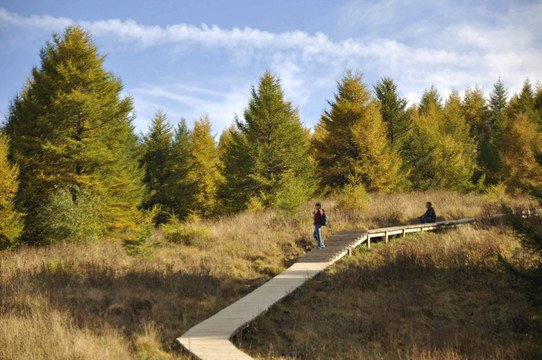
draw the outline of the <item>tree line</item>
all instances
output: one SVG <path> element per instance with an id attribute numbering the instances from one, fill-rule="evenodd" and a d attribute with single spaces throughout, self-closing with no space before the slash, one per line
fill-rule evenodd
<path id="1" fill-rule="evenodd" d="M 266 71 L 252 91 L 242 119 L 238 118 L 216 140 L 208 117 L 204 114 L 189 130 L 184 119 L 176 126 L 171 125 L 162 111 L 157 111 L 147 134 L 139 138 L 133 131 L 133 99 L 121 96 L 121 80 L 103 69 L 104 56 L 100 55 L 89 33 L 77 26 L 71 26 L 61 35 L 55 34 L 40 52 L 41 64 L 33 69 L 31 78 L 12 102 L 0 136 L 0 243 L 4 248 L 17 242 L 44 243 L 62 239 L 111 236 L 136 232 L 151 219 L 155 225 L 174 217 L 182 219 L 192 214 L 209 217 L 250 209 L 278 207 L 294 213 L 313 196 L 334 193 L 353 200 L 366 192 L 383 192 L 437 189 L 464 191 L 482 191 L 486 186 L 503 183 L 510 192 L 523 192 L 542 186 L 542 172 L 535 158 L 542 147 L 542 85 L 533 87 L 527 79 L 520 93 L 510 96 L 501 80 L 497 80 L 488 98 L 479 87 L 466 89 L 463 96 L 455 90 L 444 100 L 434 86 L 424 92 L 419 103 L 409 106 L 406 99 L 400 97 L 393 79 L 383 78 L 369 89 L 359 72 L 349 71 L 338 81 L 336 93 L 313 131 L 303 126 L 296 107 L 285 97 L 278 77 Z"/>

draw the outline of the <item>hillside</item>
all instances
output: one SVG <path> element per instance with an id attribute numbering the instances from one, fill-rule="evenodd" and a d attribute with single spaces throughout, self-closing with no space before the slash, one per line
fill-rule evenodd
<path id="1" fill-rule="evenodd" d="M 41 247 L 20 247 L 0 254 L 0 359 L 162 359 L 185 358 L 174 339 L 191 327 L 247 293 L 281 271 L 312 246 L 310 213 L 313 207 L 310 202 L 301 213 L 293 217 L 277 210 L 241 214 L 212 221 L 196 221 L 183 225 L 183 235 L 175 242 L 158 228 L 140 247 L 139 251 L 129 255 L 119 239 L 106 239 L 90 242 L 67 242 Z M 340 284 L 336 291 L 319 291 L 320 302 L 326 304 L 324 313 L 337 309 L 350 316 L 352 307 L 376 303 L 374 298 L 379 292 L 376 280 L 367 284 L 356 279 L 391 274 L 390 285 L 383 290 L 393 293 L 398 280 L 415 295 L 419 275 L 430 279 L 439 263 L 427 263 L 426 267 L 393 261 L 381 271 L 377 265 L 392 260 L 398 241 L 393 246 L 362 253 L 343 262 L 308 287 L 296 293 L 292 299 L 301 299 L 320 283 L 326 283 L 324 290 Z M 339 208 L 337 200 L 329 199 L 323 202 L 332 222 L 324 234 L 342 230 L 379 227 L 414 220 L 423 210 L 424 200 L 432 200 L 441 219 L 478 216 L 498 210 L 498 205 L 489 205 L 479 196 L 445 192 L 430 192 L 386 195 L 370 195 L 367 209 L 350 210 Z M 412 241 L 410 237 L 405 244 L 419 244 L 420 261 L 438 261 L 424 247 L 438 242 L 437 237 Z M 511 288 L 492 260 L 487 260 L 501 287 L 511 294 L 511 299 L 519 302 L 520 294 Z M 312 301 L 296 303 L 288 300 L 297 315 L 293 319 L 305 316 Z M 534 329 L 530 319 L 523 311 L 516 316 L 520 330 L 527 324 L 527 335 Z M 313 336 L 307 328 L 288 330 L 287 321 L 279 326 L 293 336 Z M 464 266 L 456 271 L 466 279 L 480 272 L 478 267 Z M 509 202 L 511 206 L 526 207 L 533 204 L 529 200 L 521 198 Z M 402 266 L 416 270 L 412 275 L 393 273 L 394 269 Z M 422 292 L 430 299 L 436 299 L 440 292 L 432 294 L 432 286 Z M 451 318 L 462 319 L 447 306 L 442 309 Z M 389 319 L 386 332 L 394 334 L 395 319 Z M 242 344 L 255 344 L 255 337 L 246 334 Z M 335 338 L 321 332 L 321 345 Z M 363 330 L 366 323 L 351 319 L 350 323 Z M 329 305 L 338 301 L 340 296 L 346 304 L 339 306 Z M 514 238 L 505 230 L 501 230 L 510 243 Z M 357 348 L 353 347 L 344 353 L 356 355 Z M 298 349 L 296 341 L 283 348 Z M 477 300 L 466 293 L 464 302 Z M 264 342 L 270 337 L 264 332 L 259 335 Z M 455 258 L 458 262 L 465 254 L 458 252 Z M 479 259 L 474 246 L 472 257 Z M 316 322 L 309 327 L 319 328 L 321 324 Z M 325 331 L 336 331 L 326 325 Z M 374 342 L 373 347 L 386 346 Z M 267 356 L 269 349 L 260 350 Z M 268 323 L 268 316 L 260 320 Z M 374 334 L 381 334 L 377 326 Z M 365 299 L 361 304 L 355 299 Z"/>
<path id="2" fill-rule="evenodd" d="M 518 288 L 502 270 L 497 260 L 497 251 L 528 268 L 535 260 L 521 248 L 519 242 L 510 230 L 500 225 L 490 226 L 470 226 L 435 234 L 429 233 L 419 234 L 393 240 L 389 245 L 377 244 L 369 251 L 365 249 L 329 268 L 253 324 L 237 339 L 243 349 L 258 359 L 539 359 L 542 354 L 542 312 L 532 307 Z"/>

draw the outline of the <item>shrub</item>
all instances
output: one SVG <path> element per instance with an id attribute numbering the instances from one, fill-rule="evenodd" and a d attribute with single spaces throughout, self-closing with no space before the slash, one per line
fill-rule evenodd
<path id="1" fill-rule="evenodd" d="M 345 186 L 341 193 L 340 201 L 339 202 L 339 206 L 346 209 L 365 209 L 368 205 L 368 195 L 366 190 L 362 183 L 356 184 L 352 183 L 345 185 Z"/>
<path id="2" fill-rule="evenodd" d="M 105 227 L 106 221 L 103 210 L 104 205 L 99 197 L 95 196 L 88 190 L 82 190 L 77 187 L 72 187 L 71 189 L 63 188 L 59 188 L 49 197 L 49 201 L 43 206 L 40 212 L 41 221 L 44 226 L 46 239 L 51 242 L 68 239 L 76 240 L 85 239 L 97 239 L 105 233 Z"/>
<path id="3" fill-rule="evenodd" d="M 161 226 L 162 233 L 167 241 L 179 244 L 183 244 L 203 248 L 207 247 L 210 238 L 209 229 L 208 227 L 202 225 L 200 219 L 196 214 L 192 214 L 186 221 L 180 221 L 176 216 L 172 215 L 167 223 Z"/>

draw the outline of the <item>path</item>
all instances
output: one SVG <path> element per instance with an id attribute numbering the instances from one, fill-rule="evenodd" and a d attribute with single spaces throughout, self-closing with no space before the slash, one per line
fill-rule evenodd
<path id="1" fill-rule="evenodd" d="M 186 350 L 198 359 L 207 360 L 252 359 L 249 355 L 242 352 L 230 342 L 230 338 L 241 330 L 276 303 L 299 287 L 305 282 L 348 253 L 354 248 L 365 242 L 370 248 L 371 238 L 380 237 L 387 243 L 389 236 L 396 235 L 405 236 L 407 233 L 436 230 L 440 228 L 475 222 L 475 218 L 450 221 L 444 221 L 431 224 L 415 225 L 408 225 L 362 231 L 338 232 L 326 240 L 324 249 L 311 251 L 299 259 L 296 263 L 249 294 L 207 319 L 193 327 L 183 335 L 177 339 Z"/>

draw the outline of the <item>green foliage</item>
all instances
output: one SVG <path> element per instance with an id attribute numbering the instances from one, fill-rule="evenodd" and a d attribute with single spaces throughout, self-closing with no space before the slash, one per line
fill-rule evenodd
<path id="1" fill-rule="evenodd" d="M 187 221 L 180 221 L 177 216 L 171 215 L 169 221 L 161 226 L 161 230 L 166 240 L 173 243 L 199 247 L 200 248 L 209 248 L 210 240 L 209 228 L 201 224 L 199 218 L 193 214 Z"/>
<path id="2" fill-rule="evenodd" d="M 286 174 L 282 180 L 282 185 L 276 197 L 278 199 L 274 202 L 278 207 L 292 214 L 298 213 L 307 200 L 306 185 L 306 181 L 297 177 L 293 174 Z M 254 203 L 252 208 L 254 211 Z"/>
<path id="3" fill-rule="evenodd" d="M 76 188 L 90 192 L 104 203 L 104 215 L 107 220 L 107 231 L 124 231 L 137 225 L 137 220 L 141 215 L 138 209 L 143 197 L 142 174 L 138 161 L 137 138 L 133 133 L 132 120 L 132 100 L 128 97 L 121 98 L 122 85 L 120 80 L 102 69 L 104 57 L 100 56 L 88 33 L 77 26 L 69 26 L 63 35 L 56 35 L 41 51 L 41 67 L 33 69 L 31 78 L 20 95 L 13 100 L 5 129 L 11 140 L 11 157 L 20 167 L 20 185 L 16 200 L 18 207 L 26 212 L 24 240 L 31 242 L 39 242 L 43 240 L 44 229 L 42 208 L 56 188 Z M 77 202 L 76 195 L 72 201 Z"/>
<path id="4" fill-rule="evenodd" d="M 495 184 L 499 182 L 501 177 L 501 167 L 499 155 L 499 145 L 502 135 L 506 128 L 506 116 L 507 100 L 508 94 L 500 78 L 495 84 L 492 93 L 490 94 L 488 108 L 488 121 L 485 127 L 485 132 L 481 135 L 478 146 L 478 162 L 482 174 L 486 175 L 487 181 L 491 184 Z"/>
<path id="5" fill-rule="evenodd" d="M 192 145 L 191 133 L 187 126 L 184 117 L 180 122 L 175 130 L 172 151 L 172 161 L 171 165 L 173 181 L 171 181 L 169 191 L 174 200 L 170 205 L 173 213 L 182 218 L 188 216 L 190 212 L 188 204 L 192 203 L 193 197 L 193 188 L 188 178 L 188 173 L 191 161 Z"/>
<path id="6" fill-rule="evenodd" d="M 486 188 L 485 194 L 483 195 L 483 199 L 485 203 L 492 204 L 501 204 L 506 202 L 509 200 L 509 196 L 507 193 L 507 189 L 506 185 L 502 183 L 497 183 L 499 184 L 492 185 Z"/>
<path id="7" fill-rule="evenodd" d="M 41 206 L 38 219 L 43 226 L 43 235 L 45 241 L 50 242 L 65 240 L 96 239 L 105 234 L 107 221 L 105 217 L 105 205 L 99 197 L 95 196 L 87 190 L 81 190 L 76 187 L 70 189 L 60 188 L 51 194 L 47 202 Z"/>
<path id="8" fill-rule="evenodd" d="M 466 88 L 462 104 L 462 106 L 466 122 L 470 127 L 470 131 L 473 138 L 477 140 L 481 138 L 483 134 L 487 132 L 487 125 L 488 111 L 483 92 L 479 87 L 473 88 Z"/>
<path id="9" fill-rule="evenodd" d="M 193 200 L 190 206 L 191 209 L 200 213 L 204 217 L 208 217 L 216 213 L 218 209 L 218 204 L 217 193 L 219 185 L 223 180 L 220 168 L 218 153 L 215 143 L 214 137 L 211 132 L 211 123 L 205 114 L 195 123 L 191 138 L 192 140 L 190 163 L 187 178 L 193 190 Z"/>
<path id="10" fill-rule="evenodd" d="M 436 189 L 468 190 L 473 187 L 471 181 L 475 168 L 475 144 L 469 133 L 469 127 L 462 113 L 460 99 L 457 92 L 452 92 L 444 108 L 432 101 L 428 101 L 424 111 L 419 114 L 412 112 L 412 129 L 408 140 L 405 153 L 408 166 L 410 170 L 409 177 L 414 187 L 421 190 Z M 431 97 L 437 97 L 434 93 Z"/>
<path id="11" fill-rule="evenodd" d="M 125 251 L 128 255 L 136 257 L 148 257 L 153 254 L 154 247 L 158 246 L 161 244 L 151 242 L 152 235 L 155 229 L 155 220 L 157 215 L 160 210 L 159 207 L 154 207 L 149 211 L 142 213 L 138 220 L 138 226 L 124 232 L 120 236 Z"/>
<path id="12" fill-rule="evenodd" d="M 540 119 L 537 112 L 535 110 L 535 96 L 529 79 L 526 79 L 523 86 L 520 94 L 514 95 L 511 99 L 507 110 L 509 118 L 513 118 L 521 113 L 525 113 L 530 119 L 532 121 L 540 125 Z"/>
<path id="13" fill-rule="evenodd" d="M 332 109 L 325 111 L 322 116 L 312 143 L 314 156 L 318 164 L 318 172 L 322 178 L 322 185 L 340 189 L 349 184 L 352 176 L 356 176 L 368 191 L 393 191 L 401 186 L 402 176 L 400 172 L 401 160 L 398 154 L 390 148 L 386 133 L 386 127 L 383 122 L 378 103 L 371 99 L 371 94 L 362 82 L 361 74 L 348 71 L 342 81 L 338 83 L 338 91 L 333 102 L 328 102 Z"/>
<path id="14" fill-rule="evenodd" d="M 428 91 L 427 89 L 422 95 L 418 109 L 419 114 L 426 113 L 430 107 L 434 107 L 438 113 L 443 110 L 442 99 L 436 87 L 433 84 Z"/>
<path id="15" fill-rule="evenodd" d="M 18 167 L 10 164 L 8 160 L 8 154 L 9 148 L 8 140 L 0 131 L 0 249 L 14 245 L 17 241 L 20 234 L 23 228 L 22 214 L 17 211 L 14 206 L 14 199 L 18 189 L 19 184 L 17 178 L 19 174 Z"/>
<path id="16" fill-rule="evenodd" d="M 502 135 L 499 145 L 499 153 L 502 169 L 501 173 L 503 181 L 512 192 L 529 192 L 533 188 L 540 188 L 542 184 L 542 172 L 536 158 L 536 152 L 542 150 L 542 134 L 537 130 L 537 126 L 526 113 L 520 113 L 508 119 L 507 131 Z"/>
<path id="17" fill-rule="evenodd" d="M 407 100 L 399 97 L 397 93 L 397 86 L 391 78 L 383 78 L 374 86 L 375 94 L 380 106 L 380 110 L 383 122 L 387 125 L 387 136 L 391 146 L 400 151 L 404 142 L 404 138 L 407 133 L 410 126 L 410 119 L 406 111 Z"/>
<path id="18" fill-rule="evenodd" d="M 343 208 L 350 209 L 364 209 L 368 207 L 369 201 L 368 193 L 362 183 L 358 179 L 352 178 L 350 182 L 342 189 L 340 199 L 339 206 Z"/>
<path id="19" fill-rule="evenodd" d="M 277 206 L 292 210 L 304 204 L 314 191 L 313 164 L 309 159 L 307 138 L 296 111 L 290 102 L 285 101 L 279 80 L 267 71 L 260 79 L 259 88 L 252 88 L 252 96 L 244 113 L 244 121 L 236 119 L 234 128 L 230 129 L 227 140 L 223 142 L 222 158 L 224 165 L 223 169 L 225 178 L 221 193 L 227 200 L 227 206 L 234 210 L 246 209 L 250 198 L 257 197 L 264 207 Z M 289 200 L 283 199 L 286 195 L 290 196 Z"/>
<path id="20" fill-rule="evenodd" d="M 187 177 L 191 145 L 190 133 L 183 118 L 175 131 L 167 121 L 166 116 L 162 111 L 158 111 L 153 121 L 148 135 L 143 138 L 143 150 L 142 163 L 145 169 L 144 181 L 147 187 L 148 198 L 143 204 L 146 209 L 150 209 L 156 206 L 160 206 L 160 211 L 158 211 L 155 220 L 157 224 L 167 221 L 168 214 L 174 212 L 182 217 L 188 214 L 180 205 L 190 203 L 192 193 L 189 189 Z"/>

